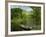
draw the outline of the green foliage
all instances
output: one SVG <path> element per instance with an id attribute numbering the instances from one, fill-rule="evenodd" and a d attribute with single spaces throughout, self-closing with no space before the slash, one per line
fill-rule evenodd
<path id="1" fill-rule="evenodd" d="M 21 25 L 28 26 L 32 27 L 31 26 L 34 28 L 31 29 L 33 30 L 37 30 L 41 29 L 41 7 L 35 7 L 31 6 L 33 7 L 29 7 L 33 9 L 32 10 L 27 16 L 27 12 L 22 10 L 21 8 L 11 8 L 11 31 L 22 31 L 23 29 L 22 30 Z M 36 26 L 34 27 L 32 26 Z"/>
<path id="2" fill-rule="evenodd" d="M 34 20 L 35 18 L 36 24 L 36 25 L 40 25 L 41 23 L 41 7 L 30 7 L 33 9 L 32 13 L 33 11 L 33 15 L 32 16 Z"/>
<path id="3" fill-rule="evenodd" d="M 38 30 L 36 29 L 41 29 L 41 7 L 37 7 L 31 6 L 33 7 L 29 7 L 33 9 L 32 13 L 33 13 L 31 16 L 33 20 L 33 22 L 36 27 L 33 27 L 34 31 L 35 29 Z"/>
<path id="4" fill-rule="evenodd" d="M 12 8 L 11 11 L 11 15 L 12 17 L 10 18 L 17 17 L 18 18 L 22 13 L 22 9 L 18 8 Z"/>

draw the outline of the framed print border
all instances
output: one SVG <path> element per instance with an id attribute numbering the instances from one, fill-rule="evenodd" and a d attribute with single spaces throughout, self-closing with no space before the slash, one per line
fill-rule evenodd
<path id="1" fill-rule="evenodd" d="M 43 3 L 31 2 L 19 2 L 15 1 L 11 2 L 12 1 L 8 2 L 6 0 L 5 5 L 5 9 L 6 7 L 5 12 L 5 31 L 6 35 L 5 33 L 6 37 L 8 34 L 8 3 L 22 3 L 33 4 L 42 4 L 43 6 L 43 13 L 44 11 L 43 16 L 43 25 L 44 23 L 43 28 L 43 33 L 34 33 L 30 34 L 32 33 L 26 34 L 12 34 L 18 36 L 29 35 L 33 35 L 44 34 L 45 32 L 45 4 Z"/>

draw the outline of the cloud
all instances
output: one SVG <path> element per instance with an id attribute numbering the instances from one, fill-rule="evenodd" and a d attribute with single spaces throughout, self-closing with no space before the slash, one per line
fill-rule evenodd
<path id="1" fill-rule="evenodd" d="M 32 8 L 28 7 L 30 6 L 25 6 L 15 5 L 11 5 L 11 8 L 21 8 L 23 10 L 28 11 L 32 11 Z"/>

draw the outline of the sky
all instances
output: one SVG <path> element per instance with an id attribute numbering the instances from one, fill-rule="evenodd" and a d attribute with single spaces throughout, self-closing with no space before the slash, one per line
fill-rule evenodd
<path id="1" fill-rule="evenodd" d="M 28 11 L 32 11 L 32 8 L 28 7 L 30 6 L 25 6 L 15 5 L 11 5 L 11 8 L 20 8 L 24 10 L 30 12 Z"/>

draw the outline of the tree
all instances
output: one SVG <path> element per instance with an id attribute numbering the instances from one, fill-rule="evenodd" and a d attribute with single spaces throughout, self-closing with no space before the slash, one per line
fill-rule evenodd
<path id="1" fill-rule="evenodd" d="M 35 21 L 36 23 L 34 24 L 39 25 L 41 24 L 41 7 L 32 7 L 34 6 L 30 7 L 33 9 L 32 14 L 33 12 L 32 18 L 36 20 Z"/>
<path id="2" fill-rule="evenodd" d="M 12 8 L 11 11 L 11 18 L 21 16 L 22 14 L 22 9 L 18 8 Z"/>
<path id="3" fill-rule="evenodd" d="M 21 21 L 22 23 L 22 18 L 21 20 L 22 14 L 22 9 L 18 8 L 12 8 L 11 11 L 11 31 L 21 30 L 20 26 L 19 28 Z"/>

